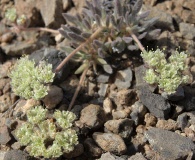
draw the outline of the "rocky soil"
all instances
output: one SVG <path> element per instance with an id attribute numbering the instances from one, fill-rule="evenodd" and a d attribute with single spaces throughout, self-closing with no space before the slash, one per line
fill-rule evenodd
<path id="1" fill-rule="evenodd" d="M 153 17 L 159 16 L 159 20 L 155 26 L 161 29 L 161 33 L 156 41 L 142 42 L 150 48 L 157 46 L 160 48 L 165 48 L 168 54 L 177 48 L 181 50 L 186 50 L 189 55 L 188 63 L 191 82 L 187 85 L 179 88 L 177 94 L 167 98 L 163 93 L 159 92 L 156 86 L 150 86 L 145 83 L 143 79 L 145 68 L 139 56 L 132 56 L 132 59 L 124 59 L 117 71 L 110 77 L 104 73 L 97 75 L 91 71 L 88 71 L 86 80 L 72 110 L 77 116 L 75 127 L 79 134 L 79 144 L 72 153 L 62 155 L 58 160 L 68 159 L 81 160 L 93 160 L 97 159 L 106 160 L 180 160 L 188 160 L 195 159 L 195 72 L 195 3 L 191 0 L 144 0 L 143 10 L 151 10 L 150 16 Z M 85 0 L 57 0 L 53 1 L 49 0 L 0 0 L 0 7 L 0 100 L 0 160 L 19 160 L 36 159 L 29 156 L 25 150 L 14 137 L 13 132 L 20 124 L 28 108 L 41 104 L 52 111 L 57 108 L 66 111 L 79 81 L 79 76 L 74 75 L 75 68 L 74 64 L 67 64 L 64 68 L 62 73 L 58 75 L 55 81 L 51 87 L 49 93 L 42 101 L 28 100 L 21 99 L 12 92 L 8 75 L 13 65 L 18 57 L 24 54 L 29 54 L 34 58 L 38 60 L 47 54 L 54 67 L 63 59 L 63 55 L 59 48 L 67 43 L 60 35 L 31 31 L 19 33 L 6 32 L 6 28 L 9 24 L 5 21 L 4 16 L 6 9 L 13 6 L 17 8 L 18 14 L 26 14 L 30 20 L 30 27 L 46 27 L 54 29 L 58 29 L 60 25 L 66 23 L 61 14 L 61 13 L 68 12 L 72 14 L 80 13 Z M 122 79 L 116 75 L 124 75 Z"/>

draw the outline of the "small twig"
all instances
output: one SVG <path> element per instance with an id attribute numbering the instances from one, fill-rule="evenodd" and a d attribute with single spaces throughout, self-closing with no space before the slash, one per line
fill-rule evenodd
<path id="1" fill-rule="evenodd" d="M 70 104 L 68 110 L 70 111 L 72 107 L 73 106 L 76 99 L 80 90 L 83 83 L 86 77 L 87 72 L 89 68 L 89 65 L 83 72 L 80 78 L 80 80 L 75 92 Z"/>
<path id="2" fill-rule="evenodd" d="M 62 68 L 71 58 L 73 56 L 79 51 L 86 45 L 95 38 L 96 38 L 103 29 L 104 28 L 100 28 L 94 32 L 86 41 L 82 43 L 73 51 L 58 65 L 55 71 L 56 73 L 60 71 Z"/>
<path id="3" fill-rule="evenodd" d="M 16 31 L 20 32 L 21 31 L 41 31 L 48 32 L 56 34 L 60 33 L 58 32 L 60 31 L 52 29 L 41 27 L 35 27 L 27 28 L 16 26 L 12 27 L 9 29 L 14 32 Z"/>
<path id="4" fill-rule="evenodd" d="M 135 34 L 132 33 L 131 35 L 133 39 L 138 45 L 138 46 L 143 53 L 145 51 L 145 49 Z"/>

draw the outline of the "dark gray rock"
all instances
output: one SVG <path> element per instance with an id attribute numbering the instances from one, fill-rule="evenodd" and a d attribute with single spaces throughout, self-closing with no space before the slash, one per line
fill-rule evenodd
<path id="1" fill-rule="evenodd" d="M 163 92 L 161 95 L 165 98 L 171 101 L 178 101 L 183 99 L 185 95 L 184 96 L 184 91 L 183 86 L 182 88 L 181 86 L 177 88 L 176 92 L 171 94 L 167 94 L 166 92 Z"/>
<path id="2" fill-rule="evenodd" d="M 168 13 L 153 7 L 149 6 L 144 5 L 146 6 L 142 7 L 145 9 L 143 10 L 150 10 L 150 16 L 149 14 L 148 18 L 152 18 L 157 17 L 159 18 L 155 24 L 155 26 L 156 26 L 161 29 L 165 30 L 167 29 L 171 31 L 172 31 L 176 30 L 174 28 L 173 20 L 172 16 Z"/>
<path id="3" fill-rule="evenodd" d="M 102 107 L 101 107 L 98 105 L 90 104 L 87 106 L 83 109 L 82 108 L 80 119 L 81 123 L 82 123 L 88 127 L 92 129 L 96 129 L 102 127 L 100 126 L 104 126 L 103 125 L 106 120 L 106 116 Z"/>
<path id="4" fill-rule="evenodd" d="M 144 88 L 143 88 L 138 92 L 140 92 L 139 95 L 140 100 L 148 109 L 151 113 L 152 114 L 158 118 L 168 119 L 169 117 L 169 113 L 171 109 L 171 105 L 169 104 L 167 100 L 160 95 L 155 94 L 151 92 Z"/>
<path id="5" fill-rule="evenodd" d="M 118 88 L 119 89 L 128 89 L 131 85 L 132 80 L 133 76 L 131 68 L 130 67 L 128 68 L 124 69 L 126 70 L 121 70 L 117 72 L 117 75 L 114 83 Z"/>
<path id="6" fill-rule="evenodd" d="M 194 88 L 187 86 L 182 87 L 184 88 L 184 90 L 185 98 L 177 102 L 177 105 L 182 106 L 183 106 L 186 111 L 194 111 L 195 109 L 195 88 Z"/>
<path id="7" fill-rule="evenodd" d="M 130 116 L 133 121 L 134 119 L 135 125 L 138 125 L 141 118 L 142 120 L 144 116 L 147 112 L 147 109 L 146 108 L 140 101 L 136 101 L 131 107 L 131 111 Z"/>
<path id="8" fill-rule="evenodd" d="M 97 145 L 93 139 L 92 138 L 88 138 L 84 141 L 85 153 L 86 151 L 88 156 L 89 155 L 91 157 L 100 157 L 103 151 L 102 150 L 98 145 L 97 147 Z"/>
<path id="9" fill-rule="evenodd" d="M 34 158 L 31 157 L 26 153 L 22 151 L 18 150 L 12 150 L 8 151 L 5 155 L 5 156 L 3 160 L 31 160 Z"/>
<path id="10" fill-rule="evenodd" d="M 83 155 L 84 150 L 84 146 L 81 144 L 77 144 L 74 148 L 74 150 L 68 153 L 64 153 L 63 156 L 64 157 L 69 159 L 72 158 L 80 156 L 82 153 Z"/>
<path id="11" fill-rule="evenodd" d="M 145 136 L 154 150 L 158 152 L 162 157 L 160 158 L 171 159 L 185 159 L 189 154 L 195 150 L 195 145 L 192 140 L 186 137 L 185 137 L 173 132 L 157 128 L 150 128 L 149 130 L 145 132 Z"/>
<path id="12" fill-rule="evenodd" d="M 105 131 L 108 131 L 119 135 L 123 138 L 129 138 L 129 137 L 131 134 L 133 130 L 133 127 L 134 121 L 130 119 L 126 118 L 124 119 L 115 120 L 111 120 L 107 121 L 104 125 L 105 127 Z"/>
<path id="13" fill-rule="evenodd" d="M 142 87 L 144 87 L 151 91 L 151 92 L 155 92 L 154 91 L 156 88 L 156 86 L 150 85 L 148 83 L 147 84 L 143 78 L 145 76 L 146 70 L 145 66 L 143 65 L 140 66 L 135 68 L 135 74 L 136 84 L 136 88 L 139 89 Z"/>
<path id="14" fill-rule="evenodd" d="M 179 115 L 177 119 L 178 127 L 182 129 L 183 130 L 187 127 L 189 127 L 191 125 L 195 125 L 195 111 L 191 111 L 193 112 L 185 112 Z"/>
<path id="15" fill-rule="evenodd" d="M 194 26 L 188 23 L 183 23 L 185 22 L 181 23 L 180 22 L 179 27 L 180 31 L 183 37 L 187 39 L 192 40 L 195 38 L 195 30 Z"/>
<path id="16" fill-rule="evenodd" d="M 123 140 L 119 135 L 111 133 L 106 133 L 94 132 L 93 134 L 93 138 L 98 145 L 99 146 L 105 151 L 113 153 L 117 155 L 120 155 L 125 153 L 127 149 L 125 144 Z"/>

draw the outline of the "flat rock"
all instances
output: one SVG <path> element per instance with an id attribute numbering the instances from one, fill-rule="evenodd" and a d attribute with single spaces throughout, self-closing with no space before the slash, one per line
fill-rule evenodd
<path id="1" fill-rule="evenodd" d="M 103 125 L 106 120 L 106 118 L 103 108 L 98 105 L 90 104 L 87 106 L 83 109 L 82 108 L 80 119 L 81 123 L 82 123 L 88 127 L 92 129 L 96 129 L 102 127 L 100 126 L 104 126 Z"/>
<path id="2" fill-rule="evenodd" d="M 157 128 L 150 128 L 149 130 L 145 132 L 145 136 L 154 150 L 158 152 L 162 157 L 160 158 L 171 159 L 181 159 L 186 158 L 189 154 L 195 150 L 195 145 L 192 140 L 186 137 L 185 137 L 173 132 Z"/>
<path id="3" fill-rule="evenodd" d="M 118 135 L 111 133 L 104 133 L 97 132 L 93 133 L 93 138 L 98 145 L 99 146 L 105 151 L 113 153 L 117 155 L 120 155 L 125 153 L 127 149 L 125 144 L 122 138 Z"/>
<path id="4" fill-rule="evenodd" d="M 38 50 L 38 46 L 40 46 L 34 43 L 29 43 L 26 41 L 18 41 L 16 42 L 15 43 L 2 46 L 2 48 L 5 53 L 6 54 L 12 56 L 17 56 L 26 54 L 36 50 L 37 48 Z"/>
<path id="5" fill-rule="evenodd" d="M 133 130 L 133 127 L 134 121 L 130 119 L 126 118 L 124 119 L 114 120 L 110 120 L 108 121 L 104 124 L 105 128 L 105 130 L 119 135 L 123 138 L 128 138 L 131 134 Z"/>
<path id="6" fill-rule="evenodd" d="M 118 88 L 119 89 L 128 89 L 131 85 L 132 80 L 133 76 L 133 74 L 131 69 L 130 67 L 128 68 L 124 69 L 126 70 L 121 70 L 117 72 L 117 75 L 114 83 Z"/>
<path id="7" fill-rule="evenodd" d="M 166 99 L 159 95 L 153 93 L 149 91 L 144 88 L 142 89 L 141 90 L 139 96 L 140 100 L 148 109 L 152 114 L 158 118 L 161 118 L 165 119 L 169 118 L 169 113 L 171 109 L 171 106 Z"/>

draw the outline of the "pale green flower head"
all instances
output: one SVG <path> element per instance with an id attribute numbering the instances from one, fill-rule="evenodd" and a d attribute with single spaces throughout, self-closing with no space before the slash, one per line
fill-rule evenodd
<path id="1" fill-rule="evenodd" d="M 159 49 L 155 50 L 157 51 L 144 51 L 141 55 L 145 63 L 148 64 L 149 68 L 146 72 L 144 79 L 147 83 L 152 84 L 157 83 L 160 89 L 161 89 L 170 94 L 174 93 L 177 89 L 178 87 L 184 83 L 187 83 L 189 79 L 189 76 L 182 74 L 184 73 L 182 72 L 188 68 L 186 64 L 187 54 L 184 52 L 179 52 L 176 50 L 166 61 L 164 53 Z"/>
<path id="2" fill-rule="evenodd" d="M 21 145 L 26 146 L 26 150 L 31 156 L 38 157 L 42 157 L 50 159 L 51 158 L 55 158 L 60 157 L 64 153 L 68 153 L 74 150 L 76 144 L 77 146 L 78 142 L 78 137 L 76 131 L 71 128 L 74 120 L 76 116 L 72 112 L 64 111 L 56 111 L 55 114 L 55 118 L 54 115 L 49 118 L 51 119 L 46 119 L 46 114 L 48 110 L 40 106 L 36 106 L 38 107 L 32 108 L 27 112 L 27 114 L 28 122 L 26 122 L 20 127 L 16 130 L 15 135 L 21 144 Z M 60 128 L 58 125 L 62 123 L 63 128 Z M 61 121 L 57 122 L 58 121 L 61 117 Z M 60 122 L 65 120 L 65 123 Z"/>
<path id="3" fill-rule="evenodd" d="M 37 124 L 45 119 L 46 117 L 47 110 L 45 109 L 41 106 L 35 106 L 35 107 L 27 111 L 27 117 L 29 122 L 33 124 Z"/>
<path id="4" fill-rule="evenodd" d="M 42 61 L 36 66 L 34 61 L 28 59 L 28 56 L 24 56 L 17 61 L 13 69 L 10 74 L 12 88 L 15 94 L 25 98 L 26 99 L 34 98 L 34 99 L 38 100 L 45 97 L 47 95 L 48 91 L 49 88 L 48 88 L 47 84 L 53 82 L 54 76 L 55 75 L 52 71 L 52 65 L 50 64 L 48 64 L 44 61 Z"/>
<path id="5" fill-rule="evenodd" d="M 75 120 L 76 116 L 73 112 L 65 111 L 61 111 L 57 110 L 53 113 L 55 114 L 53 115 L 57 122 L 61 127 L 65 129 L 66 128 L 70 128 L 72 126 L 72 122 Z"/>

